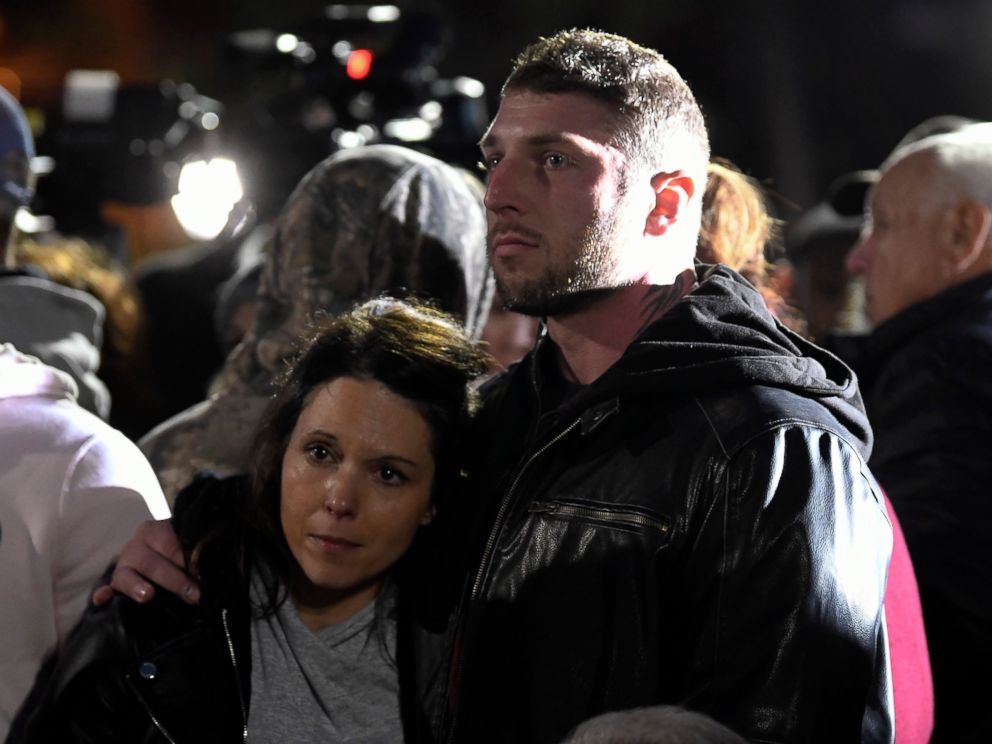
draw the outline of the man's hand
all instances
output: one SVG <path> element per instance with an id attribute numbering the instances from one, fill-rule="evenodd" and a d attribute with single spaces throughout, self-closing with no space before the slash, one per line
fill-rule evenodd
<path id="1" fill-rule="evenodd" d="M 122 550 L 112 577 L 110 585 L 104 585 L 96 589 L 92 598 L 93 603 L 98 606 L 109 602 L 116 592 L 123 594 L 140 603 L 149 601 L 155 594 L 152 582 L 171 592 L 190 604 L 198 603 L 201 592 L 196 581 L 186 573 L 182 550 L 169 520 L 149 520 L 141 524 L 135 534 Z"/>

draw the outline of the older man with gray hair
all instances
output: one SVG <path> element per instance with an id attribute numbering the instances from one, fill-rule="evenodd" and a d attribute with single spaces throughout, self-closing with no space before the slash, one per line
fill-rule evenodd
<path id="1" fill-rule="evenodd" d="M 876 327 L 854 366 L 860 377 L 877 442 L 869 466 L 887 491 L 901 522 L 918 577 L 934 677 L 935 701 L 935 742 L 992 742 L 992 712 L 988 705 L 992 659 L 992 559 L 985 547 L 992 510 L 989 487 L 992 482 L 992 123 L 980 123 L 949 133 L 929 137 L 896 151 L 882 166 L 880 180 L 869 195 L 868 218 L 862 237 L 847 259 L 850 272 L 864 274 L 869 318 Z"/>

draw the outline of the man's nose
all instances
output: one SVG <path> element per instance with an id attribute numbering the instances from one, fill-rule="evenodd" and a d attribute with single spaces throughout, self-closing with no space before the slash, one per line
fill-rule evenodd
<path id="1" fill-rule="evenodd" d="M 324 497 L 324 509 L 338 518 L 346 518 L 355 516 L 361 497 L 361 486 L 356 475 L 347 472 L 342 468 L 326 479 L 324 483 L 325 492 Z"/>
<path id="2" fill-rule="evenodd" d="M 522 211 L 524 207 L 521 190 L 522 180 L 522 174 L 512 161 L 505 158 L 489 170 L 484 202 L 487 209 L 494 212 L 499 212 L 511 209 L 518 211 Z"/>

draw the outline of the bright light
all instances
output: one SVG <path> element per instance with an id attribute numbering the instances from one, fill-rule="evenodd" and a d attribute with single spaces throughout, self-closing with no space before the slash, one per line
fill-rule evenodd
<path id="1" fill-rule="evenodd" d="M 407 142 L 421 142 L 429 139 L 432 134 L 432 128 L 429 123 L 418 117 L 397 119 L 386 122 L 383 128 L 383 133 L 388 137 Z"/>
<path id="2" fill-rule="evenodd" d="M 370 6 L 367 11 L 367 17 L 370 22 L 377 23 L 392 22 L 397 20 L 400 16 L 400 11 L 397 6 L 389 5 Z"/>
<path id="3" fill-rule="evenodd" d="M 366 141 L 363 135 L 355 131 L 337 130 L 333 136 L 334 140 L 339 147 L 343 149 L 348 149 L 365 145 Z"/>
<path id="4" fill-rule="evenodd" d="M 485 94 L 485 86 L 479 81 L 472 78 L 459 76 L 454 81 L 454 86 L 457 91 L 463 95 L 473 98 L 478 98 Z"/>
<path id="5" fill-rule="evenodd" d="M 421 106 L 419 110 L 420 117 L 426 121 L 431 122 L 436 122 L 441 119 L 443 111 L 441 104 L 436 101 L 429 101 Z"/>
<path id="6" fill-rule="evenodd" d="M 27 209 L 19 208 L 15 215 L 15 226 L 22 232 L 29 234 L 34 234 L 47 232 L 55 229 L 55 221 L 51 216 L 45 215 L 35 215 Z"/>
<path id="7" fill-rule="evenodd" d="M 192 239 L 210 240 L 216 237 L 226 225 L 231 209 L 244 195 L 236 164 L 227 158 L 216 158 L 209 161 L 190 161 L 183 165 L 179 175 L 178 192 L 171 200 L 172 207 L 182 227 Z"/>
<path id="8" fill-rule="evenodd" d="M 349 78 L 356 80 L 360 80 L 366 78 L 369 74 L 373 58 L 371 51 L 364 49 L 356 49 L 349 54 L 346 66 L 346 71 Z"/>
<path id="9" fill-rule="evenodd" d="M 201 118 L 201 124 L 204 129 L 210 131 L 215 129 L 219 126 L 220 120 L 218 115 L 213 112 L 205 112 Z"/>
<path id="10" fill-rule="evenodd" d="M 34 156 L 30 162 L 30 170 L 36 175 L 47 175 L 53 172 L 55 168 L 55 162 L 53 158 L 49 156 Z"/>
<path id="11" fill-rule="evenodd" d="M 299 39 L 295 35 L 286 33 L 278 36 L 275 43 L 277 50 L 283 53 L 291 53 L 296 49 L 299 43 Z"/>
<path id="12" fill-rule="evenodd" d="M 71 121 L 100 123 L 109 121 L 115 112 L 117 92 L 120 85 L 120 78 L 116 72 L 95 70 L 72 70 L 66 74 L 63 93 L 63 113 L 66 119 Z"/>

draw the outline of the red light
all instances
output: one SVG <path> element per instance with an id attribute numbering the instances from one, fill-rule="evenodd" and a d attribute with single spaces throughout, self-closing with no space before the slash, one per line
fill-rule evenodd
<path id="1" fill-rule="evenodd" d="M 372 54 L 369 50 L 363 49 L 356 49 L 350 53 L 347 61 L 346 70 L 348 77 L 355 80 L 360 80 L 366 78 L 369 74 L 373 58 Z"/>

